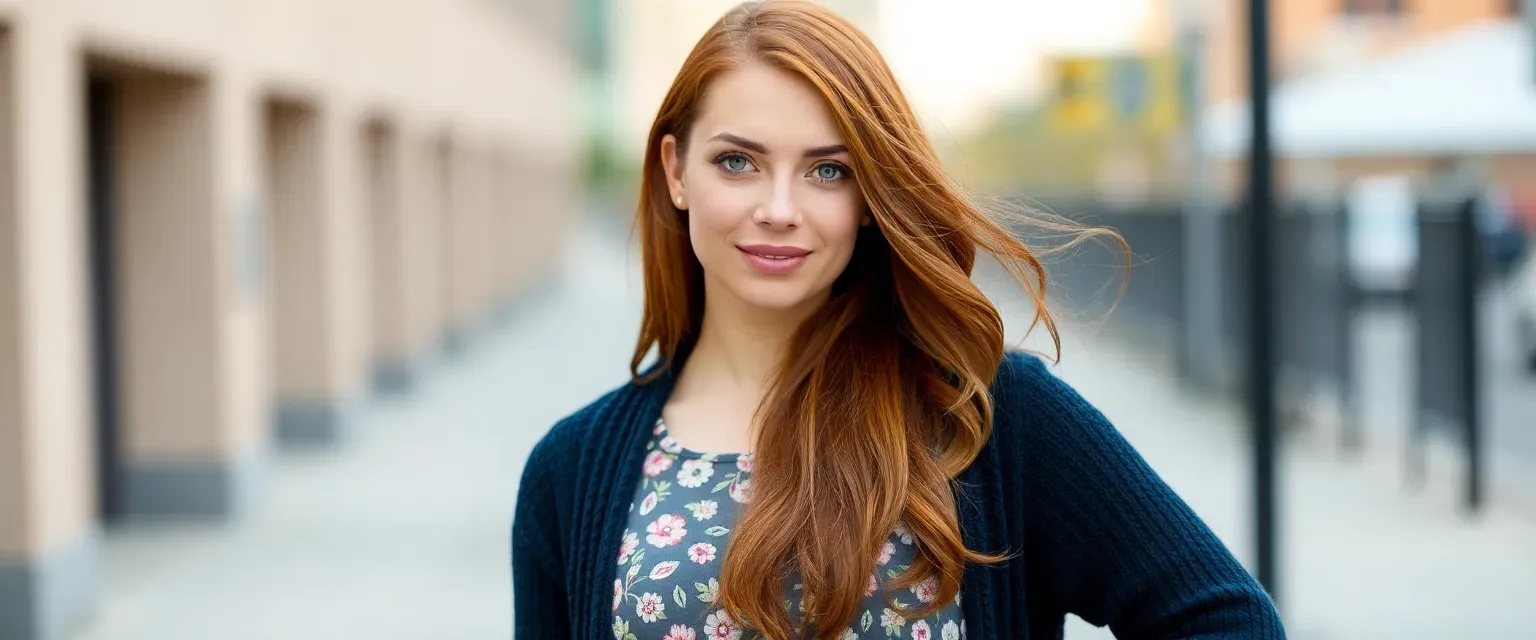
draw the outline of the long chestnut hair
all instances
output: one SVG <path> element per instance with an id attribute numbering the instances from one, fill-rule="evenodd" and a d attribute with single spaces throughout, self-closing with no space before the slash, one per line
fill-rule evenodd
<path id="1" fill-rule="evenodd" d="M 759 410 L 752 494 L 724 557 L 719 603 L 733 619 L 771 638 L 788 638 L 812 629 L 822 638 L 836 638 L 850 623 L 874 573 L 876 556 L 898 522 L 911 532 L 917 552 L 912 566 L 888 585 L 896 590 L 936 578 L 938 597 L 904 612 L 912 618 L 930 614 L 956 597 L 966 562 L 997 563 L 1004 558 L 965 548 L 951 485 L 988 441 L 993 411 L 988 389 L 1005 353 L 1004 328 L 1000 313 L 970 278 L 979 248 L 994 255 L 1035 303 L 1035 322 L 1048 330 L 1059 354 L 1059 335 L 1045 304 L 1047 277 L 1037 254 L 969 200 L 944 171 L 916 116 L 876 47 L 860 30 L 815 2 L 774 0 L 739 4 L 712 26 L 687 57 L 660 107 L 647 144 L 636 222 L 643 255 L 645 298 L 643 320 L 630 369 L 641 382 L 642 364 L 653 348 L 663 368 L 678 367 L 703 324 L 703 268 L 691 251 L 685 215 L 670 202 L 660 155 L 663 137 L 674 134 L 682 155 L 712 78 L 755 61 L 800 75 L 824 96 L 845 144 L 872 223 L 860 232 L 854 254 L 826 304 L 797 329 Z M 784 606 L 785 579 L 799 572 L 805 627 L 796 630 Z"/>

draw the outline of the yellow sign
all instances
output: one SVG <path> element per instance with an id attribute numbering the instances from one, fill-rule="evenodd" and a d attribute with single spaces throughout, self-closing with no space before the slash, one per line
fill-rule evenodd
<path id="1" fill-rule="evenodd" d="M 1168 131 L 1181 124 L 1182 80 L 1178 58 L 1171 54 L 1146 57 L 1119 56 L 1111 57 L 1065 57 L 1055 60 L 1056 86 L 1051 105 L 1051 121 L 1054 128 L 1065 133 L 1086 133 L 1135 130 L 1160 133 Z"/>

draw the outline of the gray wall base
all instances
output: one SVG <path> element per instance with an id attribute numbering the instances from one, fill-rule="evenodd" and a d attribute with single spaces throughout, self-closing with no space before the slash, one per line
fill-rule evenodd
<path id="1" fill-rule="evenodd" d="M 419 368 L 411 361 L 401 358 L 390 358 L 379 361 L 374 367 L 372 383 L 373 391 L 381 395 L 392 395 L 408 393 L 417 386 L 420 373 Z"/>
<path id="2" fill-rule="evenodd" d="M 123 473 L 123 494 L 125 517 L 130 518 L 153 518 L 176 517 L 226 519 L 244 512 L 254 500 L 266 465 L 266 450 L 226 459 L 161 462 L 129 462 Z"/>
<path id="3" fill-rule="evenodd" d="M 98 587 L 98 536 L 92 532 L 80 536 L 76 541 L 45 556 L 29 558 L 0 558 L 0 640 L 54 640 L 66 637 L 78 629 L 88 617 L 96 598 Z"/>
<path id="4" fill-rule="evenodd" d="M 339 400 L 329 401 L 289 401 L 282 402 L 275 412 L 277 442 L 285 449 L 298 449 L 327 447 L 345 440 L 350 431 L 355 409 L 352 402 Z"/>
<path id="5" fill-rule="evenodd" d="M 441 340 L 441 348 L 443 355 L 449 358 L 456 358 L 466 353 L 474 337 L 473 330 L 463 327 L 456 327 L 444 331 Z"/>

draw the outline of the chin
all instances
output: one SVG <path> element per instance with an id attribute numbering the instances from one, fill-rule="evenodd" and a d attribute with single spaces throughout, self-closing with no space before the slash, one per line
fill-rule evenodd
<path id="1" fill-rule="evenodd" d="M 785 282 L 786 283 L 748 283 L 735 289 L 736 297 L 747 307 L 769 311 L 784 311 L 799 308 L 814 297 L 813 292 L 803 285 Z"/>

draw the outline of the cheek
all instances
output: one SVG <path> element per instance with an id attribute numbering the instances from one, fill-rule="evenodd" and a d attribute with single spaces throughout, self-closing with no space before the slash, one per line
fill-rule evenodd
<path id="1" fill-rule="evenodd" d="M 719 198 L 701 197 L 690 202 L 687 218 L 690 235 L 696 244 L 696 252 L 699 248 L 698 241 L 706 239 L 717 240 L 722 236 L 729 235 L 739 223 L 738 207 L 733 206 L 728 202 L 722 202 Z"/>
<path id="2" fill-rule="evenodd" d="M 750 222 L 755 202 L 752 191 L 725 182 L 717 176 L 707 174 L 693 178 L 689 185 L 688 214 L 690 231 L 704 233 L 728 233 L 746 221 Z"/>
<path id="3" fill-rule="evenodd" d="M 851 254 L 859 230 L 864 208 L 862 202 L 856 195 L 836 194 L 835 198 L 830 198 L 824 203 L 817 221 L 818 233 L 825 244 L 843 253 Z"/>

